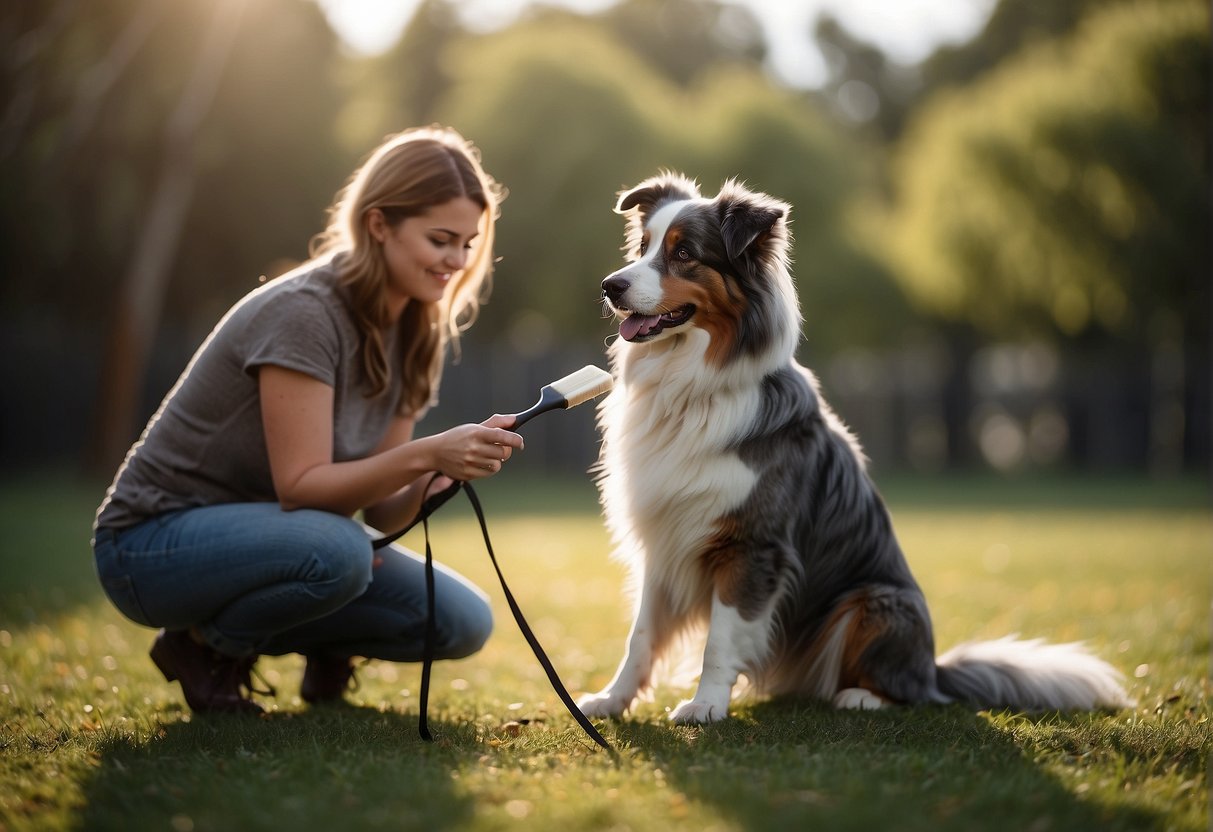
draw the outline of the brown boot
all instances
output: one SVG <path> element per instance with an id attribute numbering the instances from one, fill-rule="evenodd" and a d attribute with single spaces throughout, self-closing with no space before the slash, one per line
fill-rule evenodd
<path id="1" fill-rule="evenodd" d="M 243 692 L 252 690 L 250 675 L 256 656 L 245 658 L 228 657 L 194 640 L 186 630 L 169 631 L 162 630 L 155 639 L 149 655 L 168 681 L 179 681 L 189 707 L 196 713 L 229 712 L 260 714 L 264 710 Z"/>
<path id="2" fill-rule="evenodd" d="M 316 654 L 307 656 L 307 662 L 300 690 L 301 699 L 311 704 L 338 701 L 351 686 L 351 679 L 356 683 L 352 661 L 349 657 Z"/>

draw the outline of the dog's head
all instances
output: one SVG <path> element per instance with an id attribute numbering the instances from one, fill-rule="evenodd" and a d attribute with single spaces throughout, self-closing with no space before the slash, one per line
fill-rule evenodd
<path id="1" fill-rule="evenodd" d="M 708 356 L 718 364 L 740 354 L 763 352 L 776 340 L 784 341 L 789 320 L 794 329 L 798 321 L 797 305 L 787 268 L 789 205 L 729 179 L 714 198 L 703 198 L 693 180 L 667 171 L 621 193 L 615 210 L 629 218 L 625 247 L 630 263 L 602 281 L 603 297 L 609 309 L 620 319 L 619 332 L 624 341 L 635 343 L 667 338 L 695 327 L 707 333 L 711 341 Z"/>

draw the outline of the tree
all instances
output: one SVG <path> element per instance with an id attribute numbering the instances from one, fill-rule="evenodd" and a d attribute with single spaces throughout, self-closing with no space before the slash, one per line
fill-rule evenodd
<path id="1" fill-rule="evenodd" d="M 675 85 L 685 88 L 694 85 L 707 72 L 715 70 L 753 70 L 761 64 L 767 52 L 759 21 L 749 9 L 712 0 L 626 0 L 610 7 L 592 19 L 606 28 L 620 44 L 625 44 Z"/>
<path id="2" fill-rule="evenodd" d="M 811 348 L 827 352 L 843 344 L 887 340 L 899 331 L 889 322 L 907 310 L 898 290 L 876 259 L 863 255 L 849 237 L 846 210 L 867 176 L 852 146 L 801 95 L 777 88 L 755 68 L 709 62 L 687 85 L 675 82 L 603 28 L 564 16 L 543 16 L 495 34 L 464 41 L 453 50 L 446 65 L 456 68 L 450 94 L 438 114 L 480 143 L 487 167 L 511 189 L 499 228 L 497 290 L 476 328 L 477 337 L 499 335 L 530 326 L 558 338 L 594 344 L 610 334 L 611 326 L 586 327 L 599 304 L 598 281 L 620 265 L 622 221 L 611 214 L 616 193 L 665 167 L 697 177 L 705 194 L 712 195 L 726 178 L 737 177 L 792 203 L 800 288 L 812 320 L 808 335 Z"/>
<path id="3" fill-rule="evenodd" d="M 486 167 L 510 189 L 498 230 L 496 290 L 477 327 L 477 336 L 498 336 L 518 327 L 562 338 L 604 338 L 608 325 L 592 335 L 585 322 L 600 314 L 598 282 L 618 264 L 621 225 L 611 212 L 617 190 L 650 174 L 669 157 L 661 117 L 678 98 L 673 88 L 601 29 L 573 19 L 538 19 L 519 24 L 499 33 L 468 39 L 454 47 L 447 64 L 455 69 L 454 83 L 439 111 L 440 119 L 457 127 L 481 147 Z"/>
<path id="4" fill-rule="evenodd" d="M 139 228 L 137 249 L 116 294 L 114 319 L 101 379 L 94 464 L 100 471 L 114 466 L 142 419 L 142 396 L 149 354 L 162 330 L 178 331 L 186 348 L 193 348 L 226 305 L 255 286 L 259 275 L 284 270 L 278 264 L 305 258 L 308 238 L 322 228 L 324 207 L 341 183 L 339 158 L 333 153 L 332 114 L 336 106 L 322 70 L 335 56 L 334 38 L 313 7 L 291 8 L 289 16 L 281 2 L 246 5 L 246 0 L 226 0 L 213 6 L 212 18 L 164 135 L 163 161 Z M 323 62 L 306 69 L 284 58 L 299 49 L 309 49 Z"/>
<path id="5" fill-rule="evenodd" d="M 749 185 L 791 203 L 794 273 L 805 319 L 805 342 L 813 363 L 844 349 L 883 347 L 900 342 L 918 318 L 879 258 L 867 253 L 852 226 L 852 207 L 873 185 L 876 170 L 865 162 L 862 146 L 852 142 L 805 97 L 776 87 L 755 72 L 714 71 L 701 81 L 695 95 L 699 110 L 682 140 L 695 148 L 694 169 L 709 192 L 730 176 L 744 179 Z"/>
<path id="6" fill-rule="evenodd" d="M 879 48 L 850 33 L 833 15 L 823 14 L 814 26 L 814 38 L 827 57 L 828 79 L 815 96 L 828 104 L 844 123 L 875 132 L 876 137 L 886 142 L 893 140 L 900 134 L 913 99 L 918 90 L 917 73 L 892 61 Z"/>
<path id="7" fill-rule="evenodd" d="M 949 316 L 965 316 L 989 332 L 1054 329 L 1073 336 L 1095 326 L 1116 337 L 1138 338 L 1151 310 L 1164 306 L 1177 311 L 1188 304 L 1194 276 L 1206 273 L 1208 250 L 1197 244 L 1208 224 L 1207 94 L 1205 13 L 1198 7 L 1173 4 L 1114 9 L 1093 19 L 1069 52 L 1052 45 L 1012 62 L 985 81 L 942 98 L 926 110 L 894 161 L 898 203 L 893 226 L 893 251 L 907 288 L 923 303 Z"/>
<path id="8" fill-rule="evenodd" d="M 198 133 L 213 101 L 244 10 L 244 0 L 228 0 L 217 5 L 198 51 L 194 66 L 166 128 L 162 164 L 131 263 L 118 286 L 114 302 L 110 338 L 103 367 L 97 419 L 96 463 L 104 470 L 112 466 L 129 444 L 131 426 L 137 422 L 139 395 L 158 324 L 169 274 L 192 198 L 195 181 L 194 159 Z"/>
<path id="9" fill-rule="evenodd" d="M 1122 0 L 998 0 L 981 32 L 969 41 L 941 47 L 921 64 L 921 95 L 925 97 L 944 87 L 966 85 L 1024 49 L 1060 38 L 1070 36 L 1089 15 Z"/>
<path id="10" fill-rule="evenodd" d="M 1186 345 L 1189 385 L 1202 385 L 1207 364 L 1209 321 L 1209 10 L 1194 1 L 1111 6 L 1092 15 L 1069 40 L 1041 45 L 1017 56 L 973 84 L 937 97 L 925 108 L 898 149 L 892 170 L 897 202 L 887 231 L 889 259 L 906 289 L 925 308 L 949 318 L 967 321 L 996 337 L 1044 337 L 1120 350 L 1122 355 L 1145 354 L 1158 342 L 1160 326 Z M 1191 403 L 1189 424 L 1207 412 L 1207 387 Z"/>
<path id="11" fill-rule="evenodd" d="M 62 1 L 20 5 L 5 12 L 6 34 L 15 36 L 0 81 L 8 94 L 0 121 L 0 271 L 18 277 L 1 285 L 5 330 L 36 333 L 63 353 L 60 359 L 89 369 L 88 377 L 68 381 L 73 397 L 104 390 L 109 404 L 87 408 L 79 425 L 57 411 L 35 427 L 54 437 L 56 454 L 81 452 L 79 436 L 94 437 L 93 466 L 110 471 L 155 402 L 222 310 L 283 259 L 305 257 L 308 238 L 322 227 L 324 208 L 354 161 L 333 151 L 339 91 L 335 82 L 336 40 L 316 6 L 291 0 L 167 5 L 156 0 Z M 105 378 L 95 379 L 97 358 L 107 337 L 111 346 Z M 16 430 L 3 451 L 30 454 Z M 167 365 L 143 370 L 147 354 Z"/>
<path id="12" fill-rule="evenodd" d="M 453 0 L 423 0 L 414 12 L 399 41 L 382 55 L 361 59 L 346 67 L 349 78 L 347 104 L 343 109 L 340 125 L 340 138 L 344 146 L 354 151 L 363 152 L 386 136 L 412 126 L 430 123 L 436 119 L 436 111 L 452 83 L 451 70 L 446 59 L 450 45 L 465 35 Z"/>

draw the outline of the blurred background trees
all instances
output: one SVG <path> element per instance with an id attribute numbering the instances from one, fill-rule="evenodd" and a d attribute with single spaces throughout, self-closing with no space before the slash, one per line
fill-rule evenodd
<path id="1" fill-rule="evenodd" d="M 5 57 L 0 65 L 1 383 L 0 457 L 6 468 L 87 463 L 107 475 L 218 316 L 245 292 L 304 258 L 333 195 L 366 152 L 391 131 L 435 121 L 453 125 L 480 145 L 487 168 L 510 189 L 500 226 L 495 292 L 450 373 L 430 428 L 528 405 L 536 386 L 601 355 L 614 327 L 601 317 L 597 282 L 619 264 L 622 222 L 611 212 L 616 192 L 666 166 L 695 176 L 708 195 L 732 175 L 794 204 L 795 267 L 806 323 L 800 358 L 816 369 L 841 414 L 857 428 L 877 466 L 935 471 L 955 467 L 1207 472 L 1209 448 L 1210 315 L 1209 12 L 1199 0 L 1000 0 L 972 40 L 939 48 L 918 65 L 903 65 L 828 15 L 813 21 L 811 34 L 826 56 L 827 78 L 817 89 L 787 88 L 763 69 L 769 47 L 754 13 L 723 0 L 621 0 L 590 16 L 538 5 L 490 32 L 469 26 L 450 0 L 422 0 L 395 46 L 371 58 L 345 48 L 311 0 L 221 0 L 202 2 L 37 0 L 0 10 Z M 150 303 L 153 336 L 141 356 L 120 299 L 149 235 L 166 246 Z M 240 18 L 215 70 L 218 83 L 187 137 L 170 128 L 204 60 L 204 46 L 224 9 Z M 528 438 L 528 464 L 544 470 L 585 468 L 589 411 Z M 155 202 L 171 172 L 190 182 L 171 234 L 154 230 L 173 217 Z M 123 371 L 139 383 L 121 395 Z"/>
<path id="2" fill-rule="evenodd" d="M 1195 402 L 1208 397 L 1209 293 L 1209 39 L 1207 10 L 1192 3 L 1112 4 L 1086 16 L 1064 40 L 1045 39 L 1011 55 L 974 81 L 930 98 L 892 154 L 891 174 L 894 197 L 886 231 L 894 277 L 932 314 L 964 322 L 988 338 L 1045 344 L 1066 354 L 1070 387 L 1096 387 L 1092 395 L 1072 399 L 1065 414 L 1074 454 L 1099 441 L 1098 456 L 1119 453 L 1123 462 L 1169 464 L 1207 452 L 1208 411 Z M 1141 402 L 1120 416 L 1148 434 L 1150 446 L 1133 449 L 1107 429 L 1089 424 L 1127 395 Z M 1117 368 L 1118 379 L 1106 378 L 1108 366 Z"/>

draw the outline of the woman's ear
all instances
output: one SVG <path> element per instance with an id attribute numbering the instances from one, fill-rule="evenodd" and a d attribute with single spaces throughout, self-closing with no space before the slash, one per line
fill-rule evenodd
<path id="1" fill-rule="evenodd" d="M 366 221 L 368 230 L 372 238 L 377 242 L 381 244 L 385 242 L 386 238 L 390 232 L 390 228 L 388 224 L 385 216 L 381 209 L 377 208 L 371 208 L 366 215 Z"/>

